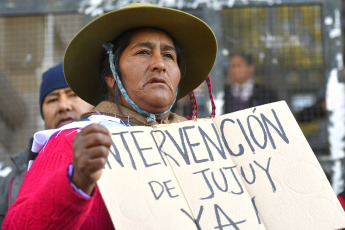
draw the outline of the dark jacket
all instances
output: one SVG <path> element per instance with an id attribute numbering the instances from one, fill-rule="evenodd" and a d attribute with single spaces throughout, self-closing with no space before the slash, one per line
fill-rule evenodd
<path id="1" fill-rule="evenodd" d="M 32 139 L 30 142 L 30 148 L 24 150 L 12 156 L 11 158 L 13 165 L 1 163 L 0 168 L 0 228 L 1 230 L 2 223 L 9 208 L 14 202 L 18 195 L 19 190 L 23 181 L 28 165 L 29 156 L 31 155 L 31 150 Z"/>
<path id="2" fill-rule="evenodd" d="M 243 109 L 257 106 L 261 105 L 278 101 L 277 93 L 273 90 L 269 88 L 266 86 L 256 83 L 255 82 L 253 89 L 253 93 L 249 99 L 247 101 L 243 102 L 242 106 L 240 106 L 236 105 L 236 98 L 232 95 L 231 91 L 231 87 L 230 85 L 226 85 L 224 89 L 224 111 L 223 109 L 224 114 L 225 114 L 237 111 Z"/>

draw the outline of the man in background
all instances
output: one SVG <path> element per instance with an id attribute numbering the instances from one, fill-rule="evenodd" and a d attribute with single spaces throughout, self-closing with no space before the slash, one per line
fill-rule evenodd
<path id="1" fill-rule="evenodd" d="M 82 114 L 90 111 L 93 107 L 93 106 L 79 98 L 68 86 L 64 77 L 62 63 L 50 69 L 43 74 L 40 89 L 40 96 L 39 100 L 40 106 L 40 110 L 44 123 L 45 129 L 54 129 L 76 120 L 80 119 Z M 4 218 L 10 205 L 14 202 L 16 198 L 25 175 L 29 160 L 36 158 L 31 151 L 32 139 L 31 137 L 28 148 L 12 156 L 11 159 L 13 162 L 14 166 L 6 165 L 0 162 L 0 228 Z"/>
<path id="2" fill-rule="evenodd" d="M 258 83 L 254 81 L 255 66 L 254 68 L 252 56 L 239 53 L 230 56 L 229 60 L 228 75 L 230 81 L 230 85 L 226 85 L 224 91 L 225 94 L 224 99 L 224 114 L 225 114 L 252 107 L 269 103 L 274 102 L 278 100 L 277 93 L 273 90 L 268 87 Z"/>

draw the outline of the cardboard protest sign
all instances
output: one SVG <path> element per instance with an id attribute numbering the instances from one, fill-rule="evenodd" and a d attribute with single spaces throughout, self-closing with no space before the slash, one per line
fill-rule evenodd
<path id="1" fill-rule="evenodd" d="M 270 230 L 281 229 L 310 229 L 317 230 L 345 228 L 345 215 L 322 169 L 293 116 L 286 103 L 281 101 L 217 117 L 213 119 L 201 119 L 168 125 L 160 125 L 153 127 L 143 127 L 139 126 L 110 129 L 113 141 L 107 164 L 98 185 L 113 222 L 117 230 L 130 229 L 236 229 L 266 229 Z"/>

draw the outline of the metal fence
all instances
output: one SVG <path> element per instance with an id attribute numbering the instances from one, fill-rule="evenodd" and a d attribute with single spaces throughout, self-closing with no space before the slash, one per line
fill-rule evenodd
<path id="1" fill-rule="evenodd" d="M 0 17 L 0 51 L 0 78 L 1 82 L 0 87 L 0 125 L 1 129 L 0 138 L 0 161 L 8 161 L 11 154 L 28 147 L 30 139 L 35 132 L 43 128 L 43 121 L 41 117 L 39 105 L 39 90 L 42 73 L 49 68 L 62 61 L 65 48 L 73 36 L 82 26 L 84 22 L 84 18 L 83 14 L 73 13 L 64 14 L 60 13 L 55 14 L 19 15 Z"/>
<path id="2" fill-rule="evenodd" d="M 329 148 L 327 134 L 327 117 L 325 105 L 325 88 L 327 80 L 325 74 L 323 56 L 324 50 L 322 32 L 322 6 L 317 4 L 300 5 L 256 6 L 249 6 L 222 9 L 223 31 L 223 55 L 227 56 L 233 53 L 240 53 L 251 54 L 254 60 L 255 70 L 255 80 L 272 88 L 277 91 L 279 100 L 285 100 L 289 105 L 312 148 L 322 162 L 329 159 Z M 327 166 L 327 173 L 330 179 L 331 169 Z"/>

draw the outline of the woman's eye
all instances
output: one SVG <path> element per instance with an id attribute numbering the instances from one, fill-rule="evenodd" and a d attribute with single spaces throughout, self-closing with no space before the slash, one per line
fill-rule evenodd
<path id="1" fill-rule="evenodd" d="M 141 50 L 136 53 L 138 54 L 149 54 L 149 51 L 147 50 Z"/>
<path id="2" fill-rule="evenodd" d="M 174 60 L 174 55 L 169 53 L 165 54 L 164 53 L 164 57 L 170 58 L 170 59 Z"/>

